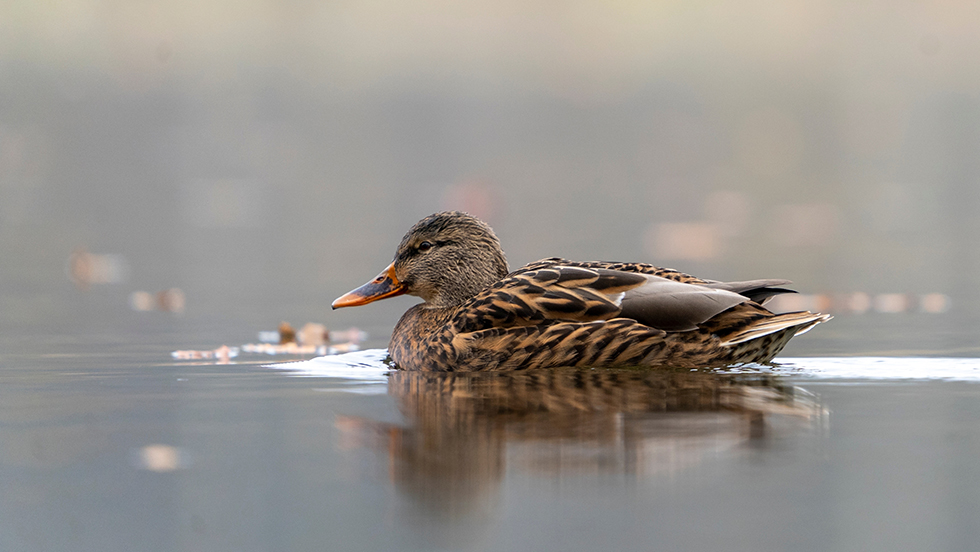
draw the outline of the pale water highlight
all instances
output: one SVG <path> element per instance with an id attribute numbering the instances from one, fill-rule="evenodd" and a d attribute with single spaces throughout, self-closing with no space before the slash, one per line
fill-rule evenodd
<path id="1" fill-rule="evenodd" d="M 777 358 L 773 365 L 751 365 L 715 370 L 717 374 L 760 374 L 811 379 L 980 381 L 980 358 L 942 357 L 911 357 L 853 356 L 849 357 L 799 357 Z M 368 382 L 385 382 L 387 374 L 396 369 L 385 362 L 389 352 L 385 349 L 369 349 L 350 353 L 315 358 L 303 361 L 273 364 L 267 367 L 288 371 L 289 375 L 301 377 L 319 377 L 345 379 Z"/>

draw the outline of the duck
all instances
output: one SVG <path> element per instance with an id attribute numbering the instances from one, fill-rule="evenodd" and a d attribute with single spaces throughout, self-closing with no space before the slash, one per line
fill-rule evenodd
<path id="1" fill-rule="evenodd" d="M 642 263 L 595 261 L 572 261 L 556 257 L 538 260 L 511 272 L 497 236 L 488 224 L 464 212 L 450 211 L 432 214 L 412 226 L 399 243 L 392 262 L 374 279 L 332 301 L 332 309 L 354 307 L 405 294 L 419 297 L 424 301 L 408 309 L 394 327 L 387 352 L 397 369 L 442 372 L 506 371 L 564 367 L 676 367 L 705 368 L 770 362 L 791 339 L 830 319 L 830 315 L 805 311 L 776 314 L 762 306 L 774 296 L 795 291 L 785 288 L 789 280 L 771 279 L 728 282 L 701 279 L 676 270 Z"/>

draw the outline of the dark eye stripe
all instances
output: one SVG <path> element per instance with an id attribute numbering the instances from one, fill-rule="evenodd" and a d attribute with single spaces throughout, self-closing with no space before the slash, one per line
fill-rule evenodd
<path id="1" fill-rule="evenodd" d="M 399 258 L 406 259 L 413 257 L 421 253 L 423 253 L 437 246 L 443 246 L 454 243 L 450 240 L 425 240 L 416 246 L 408 248 L 403 252 L 399 254 Z M 428 247 L 423 247 L 423 244 L 428 244 Z"/>

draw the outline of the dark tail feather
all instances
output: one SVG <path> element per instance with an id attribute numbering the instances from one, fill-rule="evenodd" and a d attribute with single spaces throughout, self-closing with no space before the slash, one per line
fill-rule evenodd
<path id="1" fill-rule="evenodd" d="M 786 293 L 798 293 L 794 290 L 772 286 L 790 284 L 791 282 L 787 280 L 771 279 L 761 279 L 755 280 L 736 282 L 712 282 L 708 284 L 701 284 L 708 287 L 730 291 L 742 295 L 759 304 L 763 304 L 774 296 Z"/>
<path id="2" fill-rule="evenodd" d="M 798 293 L 794 290 L 783 288 L 759 288 L 740 293 L 742 295 L 747 297 L 753 301 L 762 305 L 763 305 L 774 296 L 786 293 Z"/>

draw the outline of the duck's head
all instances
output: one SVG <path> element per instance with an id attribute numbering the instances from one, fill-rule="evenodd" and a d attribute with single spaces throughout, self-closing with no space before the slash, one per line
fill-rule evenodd
<path id="1" fill-rule="evenodd" d="M 443 212 L 429 216 L 415 224 L 403 238 L 396 251 L 393 262 L 373 280 L 335 300 L 332 308 L 359 306 L 378 300 L 403 294 L 419 296 L 431 307 L 449 307 L 458 305 L 505 276 L 508 272 L 508 266 L 497 237 L 489 225 L 463 212 Z"/>

